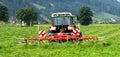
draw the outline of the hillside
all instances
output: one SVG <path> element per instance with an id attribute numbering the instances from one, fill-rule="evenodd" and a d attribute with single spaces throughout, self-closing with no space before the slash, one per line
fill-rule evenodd
<path id="1" fill-rule="evenodd" d="M 0 32 L 1 30 L 0 35 L 0 57 L 95 57 L 93 56 L 100 57 L 118 57 L 120 56 L 119 52 L 120 54 L 120 39 L 119 41 L 120 35 L 120 25 L 118 24 L 115 25 L 111 24 L 105 24 L 103 25 L 99 24 L 95 24 L 87 26 L 80 26 L 82 32 L 84 36 L 87 35 L 96 35 L 100 37 L 104 37 L 104 40 L 100 41 L 86 41 L 73 43 L 69 42 L 63 43 L 49 43 L 45 41 L 40 43 L 41 44 L 33 43 L 29 44 L 27 48 L 26 47 L 25 43 L 23 44 L 24 43 L 19 44 L 17 40 L 16 39 L 16 38 L 31 37 L 37 35 L 37 29 L 38 31 L 37 27 L 23 27 L 11 25 L 6 24 L 4 25 L 0 25 Z M 45 29 L 47 32 L 47 30 L 49 26 L 50 25 L 42 25 L 41 24 L 40 29 Z"/>
<path id="2" fill-rule="evenodd" d="M 120 23 L 120 17 L 115 15 L 114 15 L 107 13 L 101 12 L 99 13 L 94 16 L 93 16 L 92 20 L 93 18 L 93 23 Z"/>
<path id="3" fill-rule="evenodd" d="M 120 7 L 119 9 L 120 3 L 116 0 L 68 0 L 70 1 L 64 0 L 9 0 L 11 1 L 7 0 L 0 0 L 0 1 L 8 7 L 10 16 L 15 16 L 15 14 L 16 10 L 17 10 L 22 7 L 33 7 L 38 13 L 41 19 L 42 16 L 40 15 L 43 15 L 47 17 L 50 17 L 50 14 L 54 12 L 58 12 L 65 11 L 71 12 L 75 15 L 79 14 L 78 13 L 78 11 L 80 7 L 85 5 L 90 7 L 94 13 L 94 15 L 98 14 L 99 12 L 103 12 L 108 13 L 114 15 L 120 16 Z"/>

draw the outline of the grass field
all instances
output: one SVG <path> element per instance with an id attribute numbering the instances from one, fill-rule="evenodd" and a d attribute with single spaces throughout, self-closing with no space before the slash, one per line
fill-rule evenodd
<path id="1" fill-rule="evenodd" d="M 26 47 L 24 43 L 22 44 L 18 44 L 18 40 L 17 42 L 16 38 L 31 37 L 37 35 L 37 30 L 39 29 L 35 26 L 31 27 L 23 27 L 12 25 L 4 24 L 6 25 L 0 25 L 0 57 L 120 57 L 120 39 L 119 41 L 120 37 L 120 24 L 95 24 L 87 26 L 80 26 L 81 32 L 82 30 L 83 35 L 96 35 L 102 37 L 104 37 L 104 40 L 100 41 L 86 41 L 73 43 L 69 42 L 62 43 L 58 44 L 60 43 L 55 43 L 41 42 L 39 45 L 34 43 L 33 44 L 29 44 L 27 48 Z M 40 29 L 45 29 L 47 32 L 47 30 L 49 26 L 50 25 L 44 25 L 40 26 Z"/>

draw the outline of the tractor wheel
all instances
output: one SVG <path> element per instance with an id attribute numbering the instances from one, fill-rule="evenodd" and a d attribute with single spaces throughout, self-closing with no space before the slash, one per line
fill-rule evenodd
<path id="1" fill-rule="evenodd" d="M 82 31 L 79 36 L 82 37 Z"/>
<path id="2" fill-rule="evenodd" d="M 49 29 L 48 32 L 48 37 L 50 35 L 51 31 Z"/>
<path id="3" fill-rule="evenodd" d="M 56 40 L 57 43 L 61 43 L 61 40 Z"/>
<path id="4" fill-rule="evenodd" d="M 77 42 L 78 42 L 78 39 L 71 39 L 70 42 L 74 42 L 72 43 Z"/>
<path id="5" fill-rule="evenodd" d="M 48 40 L 49 44 L 50 43 L 54 42 L 52 40 Z"/>

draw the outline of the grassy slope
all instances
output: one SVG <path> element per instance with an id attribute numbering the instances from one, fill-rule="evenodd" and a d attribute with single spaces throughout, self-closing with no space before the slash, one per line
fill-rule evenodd
<path id="1" fill-rule="evenodd" d="M 112 18 L 120 18 L 118 16 L 107 13 L 103 12 L 99 12 L 101 13 L 96 14 L 93 19 L 94 20 L 100 20 L 98 21 L 103 20 L 103 21 L 107 20 L 107 21 L 111 19 Z"/>
<path id="2" fill-rule="evenodd" d="M 30 37 L 36 35 L 37 35 L 37 27 L 22 27 L 10 25 L 0 25 L 0 57 L 95 57 L 93 56 L 98 57 L 119 57 L 120 55 L 119 56 L 120 50 L 120 39 L 119 41 L 120 35 L 120 25 L 118 24 L 115 25 L 111 24 L 106 24 L 102 25 L 98 24 L 92 24 L 94 25 L 84 26 L 80 26 L 81 28 L 82 33 L 83 31 L 83 35 L 94 35 L 103 36 L 106 38 L 102 41 L 88 41 L 73 43 L 68 42 L 59 44 L 57 43 L 51 43 L 43 42 L 40 44 L 39 45 L 35 44 L 29 44 L 28 48 L 25 47 L 25 44 L 18 44 L 16 38 L 19 37 Z M 46 29 L 46 32 L 49 25 L 43 25 L 45 26 L 40 26 L 40 29 Z"/>
<path id="3" fill-rule="evenodd" d="M 106 19 L 114 17 L 118 17 L 115 15 L 114 15 L 107 13 L 98 13 L 100 14 L 96 15 L 96 17 L 102 19 Z"/>

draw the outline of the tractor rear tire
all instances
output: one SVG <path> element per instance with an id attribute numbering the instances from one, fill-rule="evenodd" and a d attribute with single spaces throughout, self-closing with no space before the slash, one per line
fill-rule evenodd
<path id="1" fill-rule="evenodd" d="M 78 42 L 78 39 L 71 39 L 70 42 L 75 43 L 73 42 Z"/>
<path id="2" fill-rule="evenodd" d="M 50 43 L 54 42 L 52 40 L 48 40 L 49 44 Z"/>
<path id="3" fill-rule="evenodd" d="M 82 37 L 82 31 L 79 36 Z"/>
<path id="4" fill-rule="evenodd" d="M 57 43 L 61 43 L 63 41 L 59 40 L 56 40 Z"/>

